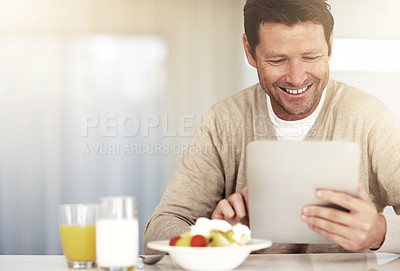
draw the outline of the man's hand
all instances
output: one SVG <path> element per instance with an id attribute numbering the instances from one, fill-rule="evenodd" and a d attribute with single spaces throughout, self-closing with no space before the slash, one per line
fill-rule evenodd
<path id="1" fill-rule="evenodd" d="M 308 206 L 303 209 L 302 220 L 308 224 L 309 228 L 337 244 L 347 250 L 356 251 L 361 251 L 367 249 L 378 249 L 382 244 L 384 240 L 386 232 L 386 221 L 382 214 L 378 214 L 375 207 L 364 190 L 359 185 L 358 197 L 356 198 L 344 193 L 337 192 L 326 190 L 317 190 L 316 195 L 318 199 L 338 205 L 350 211 L 349 213 L 331 208 L 319 206 Z"/>
<path id="2" fill-rule="evenodd" d="M 238 222 L 248 226 L 249 225 L 248 208 L 248 190 L 246 186 L 239 191 L 231 195 L 226 199 L 220 200 L 215 209 L 212 215 L 212 219 L 221 219 L 226 221 L 233 225 Z"/>

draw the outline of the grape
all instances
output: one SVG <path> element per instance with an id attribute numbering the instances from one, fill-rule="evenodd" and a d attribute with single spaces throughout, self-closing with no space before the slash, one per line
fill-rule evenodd
<path id="1" fill-rule="evenodd" d="M 222 232 L 216 231 L 212 231 L 211 234 L 212 242 L 213 246 L 231 246 L 232 243 L 226 238 Z"/>
<path id="2" fill-rule="evenodd" d="M 190 246 L 191 242 L 192 236 L 184 236 L 186 237 L 181 237 L 180 239 L 176 241 L 175 246 L 188 246 L 186 247 Z"/>

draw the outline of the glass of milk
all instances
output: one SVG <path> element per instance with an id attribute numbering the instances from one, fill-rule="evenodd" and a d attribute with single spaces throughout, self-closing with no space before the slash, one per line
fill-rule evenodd
<path id="1" fill-rule="evenodd" d="M 96 222 L 96 256 L 98 268 L 103 271 L 125 271 L 137 265 L 139 243 L 138 222 L 136 214 L 136 202 L 134 197 L 104 197 L 99 199 L 98 210 Z"/>

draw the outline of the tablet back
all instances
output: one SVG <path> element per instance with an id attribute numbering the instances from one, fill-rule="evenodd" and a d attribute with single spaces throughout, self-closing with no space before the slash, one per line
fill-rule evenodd
<path id="1" fill-rule="evenodd" d="M 302 208 L 308 205 L 316 204 L 327 205 L 316 198 L 315 194 L 316 188 L 322 188 L 345 192 L 355 196 L 357 192 L 360 160 L 360 150 L 357 144 L 337 141 L 327 142 L 297 141 L 254 141 L 247 146 L 246 159 L 246 167 L 249 198 L 249 205 L 250 227 L 254 238 L 266 238 L 275 243 L 332 243 L 308 228 L 307 224 L 301 221 Z"/>

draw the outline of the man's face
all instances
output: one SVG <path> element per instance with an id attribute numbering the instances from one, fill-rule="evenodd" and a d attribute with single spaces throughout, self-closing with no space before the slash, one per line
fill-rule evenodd
<path id="1" fill-rule="evenodd" d="M 287 26 L 283 24 L 275 23 L 265 23 L 260 25 L 259 33 L 260 39 L 259 43 L 255 49 L 255 60 L 250 52 L 250 47 L 244 34 L 243 40 L 247 58 L 250 64 L 257 69 L 261 86 L 271 98 L 272 107 L 276 115 L 280 118 L 286 120 L 295 120 L 302 119 L 310 115 L 317 107 L 324 89 L 327 84 L 329 77 L 329 64 L 328 47 L 325 39 L 322 25 L 309 22 L 301 22 L 293 26 Z"/>

